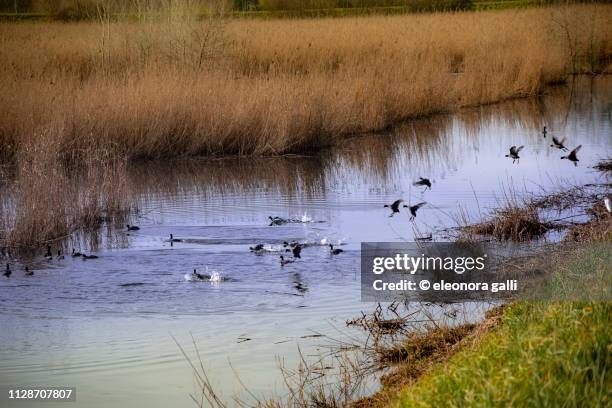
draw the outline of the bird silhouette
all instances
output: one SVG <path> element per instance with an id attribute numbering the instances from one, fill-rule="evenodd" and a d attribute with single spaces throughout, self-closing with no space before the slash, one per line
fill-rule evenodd
<path id="1" fill-rule="evenodd" d="M 413 185 L 416 186 L 425 186 L 425 190 L 424 191 L 428 188 L 431 189 L 431 182 L 429 179 L 421 177 L 419 177 L 419 181 L 414 182 Z"/>
<path id="2" fill-rule="evenodd" d="M 333 255 L 338 255 L 344 252 L 343 250 L 338 248 L 334 249 L 333 244 L 329 244 L 330 249 L 330 253 Z"/>
<path id="3" fill-rule="evenodd" d="M 281 266 L 283 266 L 287 264 L 295 262 L 295 260 L 285 259 L 284 256 L 281 255 L 280 258 L 280 262 Z"/>
<path id="4" fill-rule="evenodd" d="M 566 159 L 573 162 L 576 167 L 579 160 L 577 156 L 578 151 L 580 150 L 582 146 L 580 145 L 579 145 L 570 152 L 569 155 L 566 156 L 562 156 L 561 159 Z"/>
<path id="5" fill-rule="evenodd" d="M 301 258 L 301 253 L 302 247 L 298 244 L 299 245 L 295 245 L 292 250 L 293 256 L 295 258 Z"/>
<path id="6" fill-rule="evenodd" d="M 412 206 L 406 205 L 404 205 L 404 208 L 409 208 L 409 210 L 411 214 L 410 220 L 412 220 L 416 218 L 418 209 L 419 209 L 425 205 L 426 204 L 428 204 L 425 202 L 421 202 Z"/>
<path id="7" fill-rule="evenodd" d="M 388 217 L 393 217 L 394 214 L 400 212 L 399 208 L 400 204 L 404 201 L 401 199 L 399 199 L 395 201 L 390 205 L 386 204 L 385 203 L 384 208 L 390 208 L 392 211 L 391 215 Z"/>
<path id="8" fill-rule="evenodd" d="M 547 132 L 547 127 L 545 126 L 544 125 L 542 133 L 544 138 L 546 138 Z"/>
<path id="9" fill-rule="evenodd" d="M 515 163 L 516 160 L 518 162 L 520 159 L 519 152 L 525 147 L 522 145 L 517 148 L 518 147 L 514 146 L 510 147 L 509 152 L 509 154 L 505 155 L 505 157 L 509 157 L 513 159 L 513 163 Z"/>
<path id="10" fill-rule="evenodd" d="M 567 149 L 564 145 L 566 138 L 564 138 L 560 140 L 553 136 L 552 139 L 553 144 L 550 145 L 550 147 L 555 147 L 564 151 L 567 151 Z"/>
<path id="11" fill-rule="evenodd" d="M 6 278 L 10 277 L 11 273 L 12 273 L 10 269 L 10 266 L 7 262 L 5 272 L 4 271 L 3 276 L 8 277 Z"/>

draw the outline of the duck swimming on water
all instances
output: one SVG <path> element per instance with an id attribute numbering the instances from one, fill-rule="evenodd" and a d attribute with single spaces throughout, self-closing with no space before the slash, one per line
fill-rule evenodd
<path id="1" fill-rule="evenodd" d="M 284 256 L 281 255 L 280 258 L 280 262 L 281 266 L 283 266 L 290 263 L 294 263 L 295 261 L 296 260 L 285 259 Z"/>
<path id="2" fill-rule="evenodd" d="M 256 253 L 260 253 L 264 251 L 264 244 L 257 244 L 257 245 L 250 247 L 249 246 L 250 251 Z"/>
<path id="3" fill-rule="evenodd" d="M 98 259 L 98 256 L 94 255 L 88 255 L 84 253 L 80 256 L 82 256 L 82 259 Z"/>
<path id="4" fill-rule="evenodd" d="M 24 270 L 25 277 L 26 276 L 33 276 L 34 274 L 34 272 L 30 270 L 28 266 L 26 266 Z"/>
<path id="5" fill-rule="evenodd" d="M 507 157 L 508 157 L 513 159 L 513 163 L 518 162 L 520 159 L 519 152 L 525 147 L 522 145 L 517 148 L 518 147 L 514 146 L 510 147 L 509 152 L 510 153 L 504 156 Z"/>
<path id="6" fill-rule="evenodd" d="M 127 227 L 127 231 L 137 231 L 141 229 L 137 226 L 132 226 L 128 224 L 125 226 Z"/>
<path id="7" fill-rule="evenodd" d="M 183 240 L 182 239 L 174 238 L 172 233 L 171 235 L 170 233 L 170 237 L 169 242 L 173 243 L 178 242 L 183 242 Z"/>
<path id="8" fill-rule="evenodd" d="M 580 149 L 583 146 L 579 145 L 570 152 L 569 155 L 565 156 L 562 156 L 561 159 L 566 159 L 573 162 L 576 167 L 579 160 L 577 157 L 577 154 Z"/>
<path id="9" fill-rule="evenodd" d="M 338 248 L 334 249 L 333 244 L 329 244 L 330 249 L 330 253 L 333 255 L 338 255 L 344 252 L 343 250 Z"/>
<path id="10" fill-rule="evenodd" d="M 74 248 L 73 247 L 71 256 L 74 257 L 81 257 L 83 254 L 80 252 L 76 252 Z"/>
<path id="11" fill-rule="evenodd" d="M 47 250 L 44 256 L 48 260 L 52 260 L 51 246 L 49 245 L 47 245 Z"/>
<path id="12" fill-rule="evenodd" d="M 302 247 L 298 244 L 299 245 L 295 245 L 292 249 L 293 257 L 296 258 L 301 258 L 301 253 Z"/>
<path id="13" fill-rule="evenodd" d="M 275 226 L 284 224 L 288 221 L 280 217 L 275 217 L 269 216 L 270 221 L 271 221 L 269 225 L 271 226 Z"/>

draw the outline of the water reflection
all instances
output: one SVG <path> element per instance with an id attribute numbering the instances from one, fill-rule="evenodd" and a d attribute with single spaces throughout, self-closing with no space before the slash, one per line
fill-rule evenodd
<path id="1" fill-rule="evenodd" d="M 352 138 L 313 157 L 296 157 L 189 160 L 158 164 L 136 164 L 128 169 L 127 189 L 140 210 L 131 221 L 142 228 L 134 232 L 105 226 L 99 234 L 74 235 L 65 247 L 98 248 L 99 259 L 84 261 L 80 259 L 36 263 L 35 280 L 20 275 L 0 280 L 0 340 L 0 386 L 31 383 L 79 386 L 79 406 L 100 407 L 111 405 L 192 406 L 187 394 L 193 391 L 191 374 L 169 333 L 185 344 L 194 336 L 217 389 L 226 397 L 243 391 L 228 363 L 228 359 L 252 391 L 264 393 L 282 389 L 274 357 L 283 356 L 288 367 L 297 362 L 296 343 L 305 351 L 315 353 L 320 340 L 304 338 L 307 334 L 333 332 L 369 305 L 360 302 L 358 273 L 360 242 L 411 240 L 418 235 L 441 239 L 438 230 L 454 223 L 453 214 L 463 207 L 475 218 L 495 207 L 510 185 L 520 194 L 542 187 L 555 188 L 559 183 L 580 184 L 599 181 L 600 175 L 589 167 L 611 152 L 612 79 L 600 78 L 595 80 L 581 79 L 571 86 L 554 88 L 541 98 L 511 101 L 408 122 L 385 133 Z M 258 243 L 278 245 L 290 240 L 343 243 L 341 255 L 331 256 L 325 244 L 303 248 L 302 259 L 281 269 L 277 251 L 254 256 L 247 248 Z M 567 136 L 570 146 L 583 145 L 579 167 L 568 164 L 540 133 L 545 124 L 553 135 Z M 410 223 L 405 212 L 390 219 L 383 205 L 400 198 L 410 203 L 425 201 L 429 204 L 420 209 L 415 223 Z M 208 267 L 228 279 L 218 283 L 185 281 L 184 275 Z M 268 216 L 299 218 L 304 215 L 321 222 L 269 226 Z M 520 166 L 504 158 L 510 145 L 524 144 Z M 433 183 L 431 191 L 411 185 L 420 177 L 429 177 Z M 184 241 L 170 244 L 170 233 Z M 477 319 L 480 314 L 472 312 L 466 319 Z"/>

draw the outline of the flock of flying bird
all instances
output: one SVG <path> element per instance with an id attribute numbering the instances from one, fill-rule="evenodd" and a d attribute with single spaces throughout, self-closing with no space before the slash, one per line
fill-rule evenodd
<path id="1" fill-rule="evenodd" d="M 285 258 L 283 254 L 279 257 L 281 266 L 292 263 L 301 258 L 301 251 L 305 247 L 310 245 L 307 243 L 293 242 L 283 242 L 284 251 L 292 254 L 292 259 Z M 276 226 L 291 223 L 303 222 L 299 220 L 269 216 L 270 226 Z M 511 146 L 508 153 L 505 157 L 511 158 L 513 161 L 518 163 L 520 159 L 519 153 L 524 148 L 524 144 L 520 146 Z M 408 208 L 411 215 L 410 220 L 414 220 L 417 215 L 417 211 L 428 203 L 424 201 L 413 205 L 403 205 L 403 208 Z M 400 205 L 404 202 L 401 198 L 390 204 L 385 204 L 384 207 L 388 208 L 392 211 L 389 217 L 393 217 L 395 214 L 400 212 Z M 579 145 L 572 150 L 567 156 L 562 156 L 561 159 L 566 159 L 574 163 L 576 167 L 578 160 L 577 154 L 583 145 Z M 560 139 L 552 135 L 552 142 L 551 146 L 563 151 L 569 151 L 564 144 L 567 138 Z M 413 185 L 418 186 L 425 187 L 424 192 L 432 187 L 431 181 L 427 178 L 420 177 Z M 94 259 L 99 258 L 95 255 L 88 255 L 84 253 L 76 252 L 74 248 L 71 255 L 73 258 L 80 257 L 83 259 Z M 262 253 L 266 250 L 263 244 L 258 244 L 249 248 L 251 252 L 258 254 Z M 333 244 L 329 244 L 330 252 L 331 255 L 338 255 L 345 251 L 341 249 L 335 248 Z M 49 244 L 44 257 L 48 260 L 53 260 L 53 258 Z M 3 276 L 8 277 L 13 273 L 8 262 Z M 127 224 L 127 231 L 136 231 L 141 228 Z M 26 266 L 24 272 L 26 276 L 31 276 L 35 273 Z M 56 259 L 60 260 L 64 259 L 61 249 L 58 250 Z M 180 242 L 183 240 L 175 238 L 170 234 L 170 243 Z M 542 132 L 543 137 L 546 138 L 548 133 L 547 127 L 544 126 Z M 202 279 L 206 276 L 197 273 L 194 268 L 193 275 Z M 431 240 L 431 235 L 424 239 Z M 609 205 L 609 199 L 606 203 L 607 208 Z"/>
<path id="2" fill-rule="evenodd" d="M 509 154 L 505 155 L 505 157 L 513 158 L 513 163 L 517 162 L 518 163 L 520 159 L 519 152 L 525 147 L 522 145 L 520 146 L 511 146 L 509 150 Z M 577 154 L 583 145 L 579 145 L 572 150 L 567 156 L 562 156 L 561 159 L 566 159 L 574 163 L 575 166 L 577 166 L 578 159 Z M 563 151 L 569 151 L 564 145 L 566 138 L 560 140 L 554 136 L 552 136 L 552 143 L 549 147 L 554 147 L 559 149 Z M 545 125 L 542 132 L 544 138 L 546 138 L 548 131 Z"/>

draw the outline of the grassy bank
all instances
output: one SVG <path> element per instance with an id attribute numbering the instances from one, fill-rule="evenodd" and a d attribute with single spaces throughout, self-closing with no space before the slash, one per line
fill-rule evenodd
<path id="1" fill-rule="evenodd" d="M 26 22 L 0 24 L 0 60 L 0 84 L 4 91 L 0 97 L 0 147 L 5 160 L 12 160 L 45 129 L 45 138 L 55 140 L 67 156 L 100 147 L 133 158 L 154 158 L 199 155 L 250 154 L 267 155 L 316 150 L 347 135 L 378 130 L 403 119 L 511 98 L 539 94 L 548 83 L 562 81 L 571 73 L 607 72 L 612 51 L 611 6 L 592 5 L 475 13 L 458 13 L 316 20 L 207 20 L 201 21 L 175 11 L 140 23 L 103 21 L 62 24 Z"/>
<path id="2" fill-rule="evenodd" d="M 558 265 L 550 284 L 557 297 L 584 300 L 579 302 L 518 302 L 496 310 L 478 326 L 434 330 L 421 337 L 410 339 L 400 347 L 402 359 L 391 374 L 383 377 L 383 389 L 374 396 L 358 401 L 355 406 L 519 406 L 608 406 L 612 397 L 612 375 L 609 370 L 612 363 L 612 334 L 609 329 L 612 317 L 612 303 L 608 301 L 589 301 L 589 299 L 609 299 L 612 288 L 610 284 L 610 266 L 612 251 L 607 244 L 577 251 L 569 261 Z M 585 292 L 583 285 L 575 285 L 581 278 L 588 279 L 595 293 Z"/>

